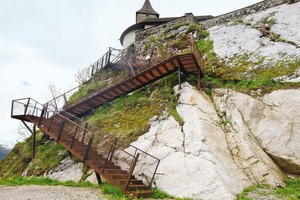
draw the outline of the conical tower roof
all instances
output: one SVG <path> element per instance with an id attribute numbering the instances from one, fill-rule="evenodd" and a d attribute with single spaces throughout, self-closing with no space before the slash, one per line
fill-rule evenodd
<path id="1" fill-rule="evenodd" d="M 144 14 L 148 14 L 155 15 L 159 16 L 159 12 L 158 14 L 153 8 L 149 0 L 145 0 L 145 2 L 142 8 L 135 13 L 139 14 L 138 13 Z"/>

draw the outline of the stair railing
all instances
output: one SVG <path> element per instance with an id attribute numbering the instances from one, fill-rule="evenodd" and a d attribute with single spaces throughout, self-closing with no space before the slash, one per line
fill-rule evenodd
<path id="1" fill-rule="evenodd" d="M 106 83 L 105 87 L 101 87 L 95 78 L 95 74 L 101 69 L 106 66 L 113 64 L 124 67 L 129 67 L 128 63 L 131 65 L 130 72 L 125 78 L 126 79 L 131 77 L 150 67 L 159 63 L 161 59 L 156 59 L 153 57 L 154 49 L 150 50 L 150 60 L 144 63 L 139 63 L 139 61 L 134 61 L 133 57 L 137 55 L 133 55 L 132 48 L 128 47 L 127 49 L 119 49 L 109 48 L 109 51 L 105 54 L 93 64 L 92 75 L 90 80 L 78 86 L 73 88 L 54 98 L 48 102 L 53 110 L 61 111 L 66 109 L 79 103 L 87 99 L 92 96 L 96 95 L 101 92 L 102 92 L 108 88 L 120 83 L 125 80 L 118 80 L 112 85 L 107 85 L 110 83 Z M 200 65 L 201 70 L 204 75 L 203 59 L 199 51 L 195 42 L 195 39 L 191 35 L 191 42 L 189 47 L 186 48 L 192 53 L 194 53 L 197 61 Z M 88 92 L 80 92 L 81 88 L 88 88 Z M 175 55 L 171 54 L 168 56 L 171 57 Z"/>
<path id="2" fill-rule="evenodd" d="M 125 170 L 134 175 L 134 168 L 131 164 L 141 162 L 139 166 L 139 170 L 145 166 L 150 166 L 151 168 L 147 170 L 143 170 L 148 172 L 146 179 L 146 182 L 151 186 L 157 171 L 160 160 L 146 152 L 130 144 L 125 150 L 118 146 L 119 140 L 102 131 L 101 129 L 88 125 L 85 121 L 79 119 L 73 116 L 73 120 L 50 108 L 44 106 L 50 104 L 41 104 L 33 99 L 28 98 L 12 100 L 11 116 L 17 118 L 20 116 L 24 116 L 29 118 L 36 117 L 41 121 L 41 126 L 47 126 L 47 130 L 52 138 L 58 141 L 67 137 L 71 143 L 66 147 L 72 150 L 75 148 L 74 143 L 75 139 L 80 141 L 85 149 L 77 154 L 82 161 L 85 161 L 89 159 L 89 152 L 91 148 L 99 150 L 98 144 L 105 148 L 100 148 L 101 154 L 121 167 Z M 103 133 L 97 135 L 95 131 L 91 132 L 88 128 L 92 127 L 96 130 L 98 130 Z M 144 160 L 136 158 L 138 154 L 143 156 L 141 156 Z M 102 169 L 106 170 L 105 165 Z M 128 178 L 132 177 L 129 173 Z M 85 133 L 84 139 L 83 139 L 84 131 Z"/>

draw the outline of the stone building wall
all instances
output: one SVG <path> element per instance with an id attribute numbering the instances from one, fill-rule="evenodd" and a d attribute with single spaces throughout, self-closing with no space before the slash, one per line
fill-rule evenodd
<path id="1" fill-rule="evenodd" d="M 140 41 L 152 35 L 156 35 L 164 31 L 167 27 L 171 27 L 177 24 L 184 23 L 184 22 L 197 23 L 197 22 L 193 14 L 191 13 L 187 13 L 182 17 L 178 18 L 167 23 L 166 23 L 156 26 L 143 30 L 136 32 L 136 41 Z"/>
<path id="2" fill-rule="evenodd" d="M 224 14 L 208 20 L 202 21 L 199 23 L 205 28 L 210 28 L 214 26 L 234 21 L 241 17 L 248 15 L 265 10 L 269 8 L 281 5 L 287 3 L 295 3 L 300 1 L 300 0 L 266 0 L 255 4 L 238 10 L 228 13 Z"/>

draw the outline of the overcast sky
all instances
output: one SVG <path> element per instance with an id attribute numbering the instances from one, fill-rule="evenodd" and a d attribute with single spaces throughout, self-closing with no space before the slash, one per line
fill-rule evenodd
<path id="1" fill-rule="evenodd" d="M 12 147 L 18 138 L 18 129 L 19 121 L 10 118 L 11 100 L 19 98 L 30 97 L 42 103 L 46 102 L 46 94 L 49 83 L 53 83 L 64 92 L 75 86 L 74 75 L 78 70 L 86 67 L 94 62 L 104 54 L 109 47 L 121 48 L 119 38 L 122 32 L 129 26 L 135 23 L 135 12 L 142 7 L 144 0 L 25 0 L 0 0 L 0 78 L 1 82 L 0 91 L 0 120 L 1 124 L 0 135 L 0 144 Z M 255 0 L 183 0 L 151 0 L 152 7 L 163 17 L 169 17 L 182 16 L 186 13 L 191 12 L 195 15 L 219 15 L 259 2 Z"/>

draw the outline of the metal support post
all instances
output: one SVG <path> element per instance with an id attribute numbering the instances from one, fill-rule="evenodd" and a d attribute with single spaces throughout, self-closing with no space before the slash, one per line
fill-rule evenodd
<path id="1" fill-rule="evenodd" d="M 36 126 L 34 123 L 33 128 L 33 134 L 32 149 L 32 161 L 35 157 L 35 153 L 36 139 Z"/>
<path id="2" fill-rule="evenodd" d="M 178 66 L 178 76 L 179 86 L 179 90 L 181 90 L 181 75 L 180 66 Z"/>
<path id="3" fill-rule="evenodd" d="M 100 185 L 102 183 L 101 176 L 99 175 L 100 174 L 95 171 L 96 176 L 98 184 Z"/>
<path id="4" fill-rule="evenodd" d="M 201 86 L 200 81 L 200 74 L 201 72 L 200 71 L 201 69 L 198 70 L 197 79 L 198 84 L 197 87 L 199 91 Z"/>

